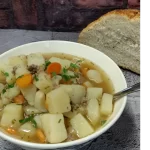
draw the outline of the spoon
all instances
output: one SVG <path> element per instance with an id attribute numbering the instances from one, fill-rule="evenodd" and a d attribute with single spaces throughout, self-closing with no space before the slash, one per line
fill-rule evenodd
<path id="1" fill-rule="evenodd" d="M 136 92 L 140 90 L 140 83 L 138 83 L 136 84 L 131 86 L 121 91 L 114 94 L 113 97 L 114 102 L 115 101 L 131 93 Z"/>

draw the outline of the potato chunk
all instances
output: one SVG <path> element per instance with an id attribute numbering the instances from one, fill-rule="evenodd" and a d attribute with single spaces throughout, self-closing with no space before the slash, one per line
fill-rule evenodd
<path id="1" fill-rule="evenodd" d="M 60 88 L 58 88 L 50 92 L 46 95 L 46 104 L 48 108 L 48 111 L 53 114 L 58 113 L 62 113 L 69 112 L 71 109 L 70 100 L 69 96 L 65 91 Z"/>
<path id="2" fill-rule="evenodd" d="M 37 126 L 38 128 L 42 129 L 42 125 L 40 115 L 36 115 L 34 118 L 35 122 L 36 120 Z"/>
<path id="3" fill-rule="evenodd" d="M 70 122 L 72 126 L 77 133 L 78 137 L 81 138 L 85 137 L 93 133 L 94 131 L 94 129 L 92 127 L 84 117 L 79 113 L 80 114 L 78 114 L 71 119 Z"/>
<path id="4" fill-rule="evenodd" d="M 26 88 L 21 88 L 21 91 L 23 95 L 28 102 L 29 105 L 33 106 L 34 105 L 36 90 L 37 90 L 35 86 L 35 85 L 32 84 Z"/>
<path id="5" fill-rule="evenodd" d="M 49 75 L 44 72 L 41 72 L 37 75 L 38 81 L 34 80 L 33 84 L 39 89 L 46 94 L 51 91 L 53 87 L 52 82 Z"/>
<path id="6" fill-rule="evenodd" d="M 88 101 L 87 110 L 87 114 L 88 118 L 94 126 L 100 121 L 100 107 L 97 99 L 91 99 Z"/>
<path id="7" fill-rule="evenodd" d="M 27 68 L 26 66 L 22 65 L 17 65 L 16 68 L 15 75 L 16 79 L 21 76 L 26 74 L 30 74 L 30 73 Z"/>
<path id="8" fill-rule="evenodd" d="M 52 57 L 48 60 L 51 62 L 57 62 L 61 64 L 63 70 L 64 67 L 65 69 L 66 67 L 66 69 L 70 67 L 71 61 L 67 60 L 68 59 L 63 59 L 55 57 Z"/>
<path id="9" fill-rule="evenodd" d="M 5 93 L 2 92 L 1 95 L 2 100 L 3 104 L 7 104 L 10 103 L 11 100 L 13 100 L 13 98 L 17 96 L 18 94 L 19 96 L 20 90 L 15 84 L 14 87 L 6 89 Z"/>
<path id="10" fill-rule="evenodd" d="M 64 122 L 64 118 L 62 114 L 45 114 L 40 116 L 42 124 L 43 130 L 45 134 L 47 141 L 51 143 L 59 143 L 65 140 L 66 138 L 67 140 L 67 133 Z"/>
<path id="11" fill-rule="evenodd" d="M 73 92 L 71 96 L 71 101 L 75 104 L 79 104 L 85 95 L 86 93 L 85 87 L 80 85 L 71 85 Z"/>
<path id="12" fill-rule="evenodd" d="M 25 55 L 22 55 L 18 56 L 14 56 L 9 58 L 9 65 L 16 66 L 20 65 L 25 66 L 27 66 L 27 60 Z"/>
<path id="13" fill-rule="evenodd" d="M 34 107 L 40 111 L 41 112 L 47 112 L 46 108 L 45 107 L 46 96 L 45 95 L 42 91 L 37 91 L 35 96 L 35 100 Z"/>
<path id="14" fill-rule="evenodd" d="M 99 83 L 103 82 L 103 80 L 100 73 L 96 70 L 90 69 L 92 70 L 88 70 L 87 72 L 87 76 L 90 80 L 96 82 L 94 83 Z"/>
<path id="15" fill-rule="evenodd" d="M 3 111 L 3 113 L 0 124 L 1 124 L 1 126 L 7 127 L 11 127 L 18 128 L 20 125 L 19 120 L 23 119 L 23 110 L 22 105 L 18 105 L 14 103 L 13 103 L 6 105 L 6 106 Z"/>
<path id="16" fill-rule="evenodd" d="M 14 83 L 16 79 L 13 68 L 12 66 L 6 66 L 6 69 L 5 67 L 3 73 L 5 74 L 6 78 L 6 82 L 9 84 L 13 84 Z"/>
<path id="17" fill-rule="evenodd" d="M 113 105 L 113 95 L 105 93 L 104 93 L 102 97 L 100 110 L 101 114 L 106 115 L 106 116 L 111 114 L 112 113 Z"/>
<path id="18" fill-rule="evenodd" d="M 85 96 L 86 92 L 85 87 L 80 85 L 60 85 L 60 87 L 68 93 L 71 100 L 74 104 L 79 104 L 84 96 Z"/>
<path id="19" fill-rule="evenodd" d="M 92 88 L 87 88 L 87 95 L 86 96 L 88 100 L 92 99 L 96 99 L 100 100 L 100 99 L 102 96 L 103 89 L 102 88 L 90 87 Z"/>
<path id="20" fill-rule="evenodd" d="M 33 54 L 29 54 L 27 57 L 27 61 L 28 67 L 32 66 L 33 65 L 37 66 L 42 70 L 46 69 L 45 68 L 45 60 L 43 56 L 41 55 L 43 54 L 37 53 L 31 53 Z"/>
<path id="21" fill-rule="evenodd" d="M 31 122 L 28 122 L 20 126 L 19 131 L 20 134 L 23 140 L 31 140 L 33 136 L 34 137 L 36 133 L 36 128 L 34 127 L 33 126 Z"/>
<path id="22" fill-rule="evenodd" d="M 32 106 L 28 106 L 30 105 L 26 106 L 25 105 L 24 110 L 25 114 L 28 115 L 37 114 L 42 112 L 40 111 L 34 107 Z"/>

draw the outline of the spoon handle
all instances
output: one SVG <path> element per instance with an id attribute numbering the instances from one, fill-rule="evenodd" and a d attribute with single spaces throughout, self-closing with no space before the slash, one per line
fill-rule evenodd
<path id="1" fill-rule="evenodd" d="M 119 92 L 114 94 L 114 98 L 112 99 L 117 100 L 131 93 L 136 92 L 140 90 L 140 83 L 138 83 L 134 85 L 123 90 Z"/>

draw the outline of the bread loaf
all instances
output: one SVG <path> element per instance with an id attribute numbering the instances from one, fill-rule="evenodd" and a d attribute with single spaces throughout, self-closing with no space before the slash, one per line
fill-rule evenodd
<path id="1" fill-rule="evenodd" d="M 78 42 L 95 48 L 101 51 L 107 55 L 111 58 L 120 66 L 126 69 L 128 69 L 139 74 L 140 74 L 140 10 L 126 9 L 124 10 L 115 10 L 108 13 L 104 15 L 97 20 L 88 25 L 80 34 L 79 37 Z"/>

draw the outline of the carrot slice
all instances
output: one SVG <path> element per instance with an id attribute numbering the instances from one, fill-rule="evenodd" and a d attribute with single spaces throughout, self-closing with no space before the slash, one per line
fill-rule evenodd
<path id="1" fill-rule="evenodd" d="M 41 143 L 45 143 L 46 139 L 46 138 L 44 134 L 41 129 L 37 129 L 36 132 L 36 134 L 38 138 Z"/>
<path id="2" fill-rule="evenodd" d="M 16 134 L 18 132 L 16 130 L 11 128 L 7 128 L 7 132 L 10 134 Z"/>
<path id="3" fill-rule="evenodd" d="M 23 95 L 19 95 L 14 98 L 14 102 L 17 104 L 23 104 L 25 100 Z"/>
<path id="4" fill-rule="evenodd" d="M 16 80 L 16 84 L 21 88 L 25 88 L 29 86 L 32 82 L 32 75 L 31 74 L 27 74 L 21 77 Z"/>
<path id="5" fill-rule="evenodd" d="M 61 64 L 56 62 L 49 64 L 46 71 L 49 75 L 50 74 L 54 72 L 57 74 L 60 74 L 61 70 Z"/>

